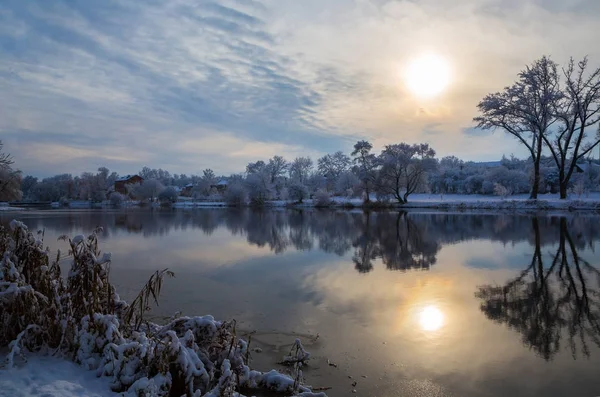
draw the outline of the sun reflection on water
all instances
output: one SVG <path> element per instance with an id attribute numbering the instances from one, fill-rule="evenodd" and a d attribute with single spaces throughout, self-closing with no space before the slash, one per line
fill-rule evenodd
<path id="1" fill-rule="evenodd" d="M 420 311 L 419 316 L 419 323 L 423 331 L 435 331 L 441 328 L 444 324 L 444 314 L 436 306 L 430 305 L 425 307 Z"/>

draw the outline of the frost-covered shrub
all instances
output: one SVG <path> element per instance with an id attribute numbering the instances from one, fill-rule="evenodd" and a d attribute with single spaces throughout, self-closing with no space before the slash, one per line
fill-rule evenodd
<path id="1" fill-rule="evenodd" d="M 327 207 L 331 205 L 332 203 L 331 197 L 329 193 L 327 191 L 323 190 L 319 190 L 315 193 L 314 198 L 314 205 L 317 207 Z"/>
<path id="2" fill-rule="evenodd" d="M 168 187 L 159 193 L 158 198 L 162 205 L 163 204 L 171 204 L 176 203 L 179 195 L 175 189 L 176 188 L 170 187 Z"/>
<path id="3" fill-rule="evenodd" d="M 577 196 L 579 199 L 583 196 L 586 191 L 585 181 L 583 177 L 580 177 L 575 181 L 571 190 L 571 192 Z"/>
<path id="4" fill-rule="evenodd" d="M 241 206 L 245 204 L 247 195 L 245 188 L 240 184 L 231 184 L 227 189 L 224 194 L 224 198 L 226 203 L 231 206 Z"/>
<path id="5" fill-rule="evenodd" d="M 348 191 L 354 192 L 350 194 L 352 194 L 357 190 L 362 191 L 361 183 L 360 179 L 352 172 L 348 171 L 341 174 L 337 179 L 335 184 L 335 188 L 336 194 L 348 195 Z"/>
<path id="6" fill-rule="evenodd" d="M 248 175 L 246 182 L 247 189 L 248 193 L 248 198 L 251 205 L 257 206 L 261 206 L 265 204 L 267 200 L 271 199 L 273 195 L 273 188 L 270 183 L 267 175 L 260 173 L 256 173 L 254 174 Z"/>
<path id="7" fill-rule="evenodd" d="M 288 187 L 289 197 L 290 199 L 296 201 L 294 202 L 302 203 L 304 199 L 308 198 L 308 190 L 306 186 L 302 184 L 298 183 L 293 183 Z"/>
<path id="8" fill-rule="evenodd" d="M 289 198 L 289 188 L 285 187 L 284 187 L 280 189 L 279 195 L 279 199 L 282 200 L 287 201 Z"/>
<path id="9" fill-rule="evenodd" d="M 500 196 L 504 198 L 512 194 L 512 190 L 511 189 L 504 186 L 499 183 L 495 183 L 494 186 L 494 194 Z"/>
<path id="10" fill-rule="evenodd" d="M 118 192 L 114 192 L 110 195 L 109 199 L 111 206 L 115 208 L 120 208 L 123 204 L 125 200 L 125 196 Z"/>
<path id="11" fill-rule="evenodd" d="M 88 236 L 62 237 L 69 242 L 72 261 L 67 280 L 62 279 L 59 263 L 61 256 L 51 261 L 47 250 L 42 249 L 43 243 L 20 222 L 12 221 L 10 231 L 0 229 L 0 350 L 8 351 L 6 366 L 10 368 L 17 364 L 14 359 L 30 351 L 52 352 L 73 360 L 88 370 L 94 370 L 98 376 L 109 376 L 112 390 L 128 395 L 161 396 L 181 395 L 203 397 L 235 396 L 242 397 L 241 390 L 247 390 L 254 395 L 261 395 L 260 389 L 288 396 L 326 397 L 324 393 L 314 393 L 301 384 L 302 376 L 301 367 L 310 358 L 298 339 L 288 361 L 294 365 L 294 378 L 274 371 L 264 373 L 249 369 L 249 344 L 245 340 L 236 338 L 236 322 L 219 322 L 210 316 L 198 317 L 179 317 L 164 325 L 154 324 L 143 320 L 142 316 L 149 308 L 149 301 L 159 296 L 162 276 L 170 273 L 166 270 L 156 272 L 130 306 L 120 300 L 108 277 L 110 266 L 110 254 L 100 255 L 96 231 Z"/>

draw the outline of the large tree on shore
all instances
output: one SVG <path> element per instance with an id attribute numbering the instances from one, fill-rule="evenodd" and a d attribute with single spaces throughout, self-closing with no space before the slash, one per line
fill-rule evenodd
<path id="1" fill-rule="evenodd" d="M 381 168 L 377 180 L 377 189 L 382 193 L 393 196 L 399 203 L 403 204 L 408 201 L 408 196 L 416 191 L 426 183 L 426 177 L 428 172 L 432 171 L 436 167 L 435 156 L 435 151 L 426 144 L 419 144 L 409 145 L 405 143 L 386 146 L 379 157 Z"/>
<path id="2" fill-rule="evenodd" d="M 355 172 L 363 184 L 365 193 L 365 198 L 364 200 L 366 203 L 370 202 L 370 191 L 376 177 L 376 171 L 378 164 L 377 156 L 371 152 L 372 144 L 367 141 L 361 140 L 354 145 L 354 151 L 350 154 L 354 157 L 355 167 Z"/>
<path id="3" fill-rule="evenodd" d="M 560 199 L 567 199 L 567 190 L 578 160 L 585 156 L 600 143 L 600 129 L 593 130 L 600 120 L 600 68 L 595 69 L 591 73 L 587 73 L 588 60 L 585 58 L 577 63 L 571 58 L 567 68 L 563 70 L 565 80 L 561 99 L 557 101 L 554 113 L 559 122 L 559 126 L 552 135 L 541 135 L 550 151 L 558 169 Z M 593 138 L 588 139 L 590 129 L 594 132 Z"/>
<path id="4" fill-rule="evenodd" d="M 478 128 L 487 129 L 502 129 L 520 141 L 528 150 L 532 158 L 534 172 L 530 198 L 537 199 L 540 181 L 540 164 L 544 140 L 549 135 L 552 125 L 556 122 L 555 111 L 558 102 L 563 96 L 559 86 L 559 79 L 557 64 L 549 58 L 545 56 L 535 61 L 519 73 L 517 82 L 500 92 L 488 94 L 479 102 L 478 107 L 481 115 L 474 118 Z"/>

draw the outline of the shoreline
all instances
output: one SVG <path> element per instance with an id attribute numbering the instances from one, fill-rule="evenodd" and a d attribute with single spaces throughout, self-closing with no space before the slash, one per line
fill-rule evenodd
<path id="1" fill-rule="evenodd" d="M 593 194 L 592 197 L 560 199 L 555 195 L 545 195 L 533 201 L 526 196 L 513 196 L 509 198 L 503 198 L 491 196 L 469 195 L 449 195 L 443 196 L 424 194 L 417 194 L 410 197 L 408 203 L 402 204 L 395 202 L 383 202 L 373 201 L 366 204 L 360 198 L 353 198 L 333 197 L 329 205 L 315 205 L 312 199 L 308 199 L 301 203 L 284 200 L 276 200 L 268 201 L 260 206 L 248 204 L 234 206 L 222 201 L 179 201 L 169 206 L 162 207 L 157 203 L 141 205 L 137 202 L 129 202 L 120 207 L 113 207 L 106 203 L 98 203 L 94 204 L 78 201 L 66 207 L 60 207 L 57 203 L 53 203 L 52 209 L 26 208 L 12 207 L 0 202 L 0 212 L 26 211 L 84 210 L 127 209 L 131 208 L 142 209 L 146 208 L 151 209 L 163 208 L 180 209 L 237 208 L 261 208 L 268 209 L 275 208 L 306 209 L 310 208 L 319 209 L 372 210 L 392 210 L 397 211 L 414 210 L 459 211 L 477 210 L 496 211 L 500 213 L 525 211 L 530 212 L 547 212 L 551 211 L 566 212 L 573 212 L 600 213 L 600 194 Z"/>

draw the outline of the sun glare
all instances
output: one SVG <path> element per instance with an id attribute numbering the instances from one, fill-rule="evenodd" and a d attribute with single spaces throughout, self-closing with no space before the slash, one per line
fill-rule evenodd
<path id="1" fill-rule="evenodd" d="M 450 78 L 450 72 L 448 64 L 445 59 L 433 54 L 428 54 L 415 59 L 409 64 L 406 74 L 406 82 L 410 90 L 416 95 L 423 98 L 428 98 L 433 97 L 439 94 L 448 86 Z"/>
<path id="2" fill-rule="evenodd" d="M 419 321 L 421 328 L 425 331 L 435 331 L 442 327 L 444 323 L 444 316 L 442 312 L 438 308 L 434 306 L 427 306 L 420 312 L 419 317 Z"/>

